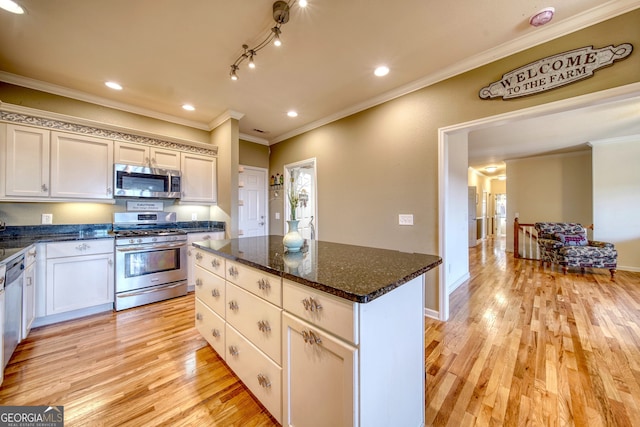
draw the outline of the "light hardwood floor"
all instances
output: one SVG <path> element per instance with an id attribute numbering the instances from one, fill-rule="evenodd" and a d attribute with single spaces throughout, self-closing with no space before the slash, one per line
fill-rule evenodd
<path id="1" fill-rule="evenodd" d="M 528 425 L 623 426 L 640 424 L 640 273 L 619 272 L 612 283 L 606 270 L 564 275 L 556 269 L 541 268 L 537 262 L 515 260 L 491 239 L 470 251 L 471 279 L 454 292 L 451 298 L 451 319 L 447 323 L 426 319 L 427 400 L 426 426 L 505 426 Z M 27 340 L 20 344 L 5 372 L 5 379 L 0 391 L 0 405 L 64 405 L 66 426 L 269 426 L 278 425 L 194 329 L 194 295 L 116 313 L 106 313 L 33 330 Z"/>

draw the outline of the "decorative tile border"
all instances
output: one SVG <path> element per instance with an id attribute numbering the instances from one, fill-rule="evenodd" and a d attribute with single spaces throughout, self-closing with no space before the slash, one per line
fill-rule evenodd
<path id="1" fill-rule="evenodd" d="M 206 155 L 217 155 L 218 147 L 214 146 L 210 149 L 183 144 L 142 136 L 77 124 L 12 112 L 0 111 L 0 120 L 59 130 L 98 137 L 143 144 L 153 146 L 173 149 Z"/>

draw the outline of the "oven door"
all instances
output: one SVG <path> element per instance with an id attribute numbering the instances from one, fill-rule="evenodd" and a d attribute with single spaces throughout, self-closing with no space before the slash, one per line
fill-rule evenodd
<path id="1" fill-rule="evenodd" d="M 116 293 L 130 291 L 168 283 L 187 280 L 187 265 L 186 242 L 181 242 L 145 244 L 139 245 L 116 246 L 116 278 L 115 282 Z"/>

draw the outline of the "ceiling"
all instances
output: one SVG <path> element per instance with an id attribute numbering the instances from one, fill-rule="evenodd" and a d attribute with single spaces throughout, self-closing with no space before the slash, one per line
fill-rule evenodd
<path id="1" fill-rule="evenodd" d="M 247 69 L 247 61 L 240 65 L 238 82 L 229 80 L 230 66 L 242 52 L 242 44 L 254 45 L 265 37 L 274 23 L 272 16 L 272 0 L 54 0 L 17 0 L 27 12 L 16 16 L 0 9 L 0 80 L 209 130 L 230 114 L 239 117 L 241 138 L 270 144 L 523 49 L 640 7 L 639 0 L 564 0 L 556 4 L 529 0 L 493 0 L 481 8 L 476 0 L 438 1 L 430 0 L 311 0 L 305 9 L 292 5 L 290 21 L 282 26 L 282 47 L 267 46 L 256 55 L 256 70 Z M 499 127 L 475 131 L 469 140 L 478 141 L 478 149 L 469 153 L 475 163 L 512 155 L 500 148 Z M 527 24 L 530 16 L 546 6 L 556 6 L 555 18 L 546 26 L 535 28 Z M 392 71 L 385 77 L 375 77 L 372 70 L 383 63 Z M 114 92 L 103 85 L 106 80 L 117 80 L 125 89 Z M 548 126 L 526 121 L 539 137 L 541 130 L 554 134 Z M 180 107 L 187 102 L 197 109 L 189 113 Z M 293 119 L 285 114 L 291 109 L 300 114 Z M 571 144 L 578 145 L 587 140 L 577 137 Z M 553 149 L 563 144 L 554 141 Z"/>

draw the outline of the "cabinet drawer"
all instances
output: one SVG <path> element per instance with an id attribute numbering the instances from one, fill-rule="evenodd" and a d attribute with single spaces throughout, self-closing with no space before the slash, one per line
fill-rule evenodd
<path id="1" fill-rule="evenodd" d="M 67 257 L 83 255 L 89 255 L 107 253 L 113 253 L 114 249 L 114 239 L 100 239 L 98 240 L 80 240 L 65 242 L 46 243 L 46 258 L 52 258 Z"/>
<path id="2" fill-rule="evenodd" d="M 200 300 L 196 297 L 196 315 L 195 326 L 199 332 L 218 354 L 221 358 L 225 359 L 225 324 L 224 320 L 208 307 Z"/>
<path id="3" fill-rule="evenodd" d="M 282 307 L 282 291 L 281 278 L 277 276 L 231 261 L 227 261 L 226 268 L 226 279 L 231 282 L 260 297 L 279 307 Z"/>
<path id="4" fill-rule="evenodd" d="M 195 265 L 199 266 L 221 277 L 225 278 L 225 259 L 221 257 L 202 250 L 196 249 L 195 254 Z"/>
<path id="5" fill-rule="evenodd" d="M 358 308 L 357 304 L 311 288 L 297 284 L 285 279 L 283 283 L 283 309 L 352 343 L 358 344 L 357 323 L 357 312 Z"/>
<path id="6" fill-rule="evenodd" d="M 280 365 L 281 361 L 281 309 L 227 281 L 226 296 L 227 301 L 226 314 L 226 320 L 246 337 L 250 341 Z"/>
<path id="7" fill-rule="evenodd" d="M 195 280 L 195 293 L 197 298 L 198 298 L 217 313 L 221 317 L 225 318 L 225 280 L 219 276 L 196 265 L 194 274 Z"/>
<path id="8" fill-rule="evenodd" d="M 226 362 L 263 405 L 274 417 L 277 421 L 281 422 L 281 411 L 282 369 L 256 347 L 252 344 L 231 326 L 226 324 Z"/>

